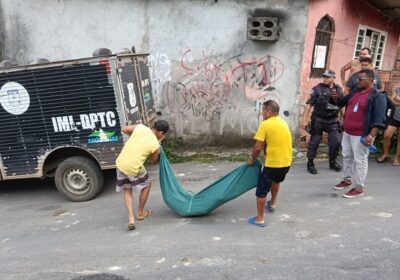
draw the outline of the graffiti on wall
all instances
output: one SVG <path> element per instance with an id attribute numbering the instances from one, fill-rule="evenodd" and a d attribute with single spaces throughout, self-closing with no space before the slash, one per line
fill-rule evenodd
<path id="1" fill-rule="evenodd" d="M 181 57 L 177 71 L 182 74 L 172 81 L 166 97 L 169 109 L 174 113 L 190 114 L 196 117 L 205 117 L 209 119 L 220 119 L 225 109 L 236 109 L 243 106 L 244 101 L 249 103 L 250 107 L 256 107 L 260 99 L 271 96 L 275 99 L 279 99 L 274 92 L 275 88 L 275 83 L 283 76 L 284 70 L 283 63 L 278 59 L 269 55 L 258 57 L 245 57 L 238 55 L 223 61 L 219 61 L 214 57 L 212 52 L 208 54 L 203 53 L 202 59 L 195 63 L 191 62 L 189 54 L 192 50 L 186 50 Z"/>
<path id="2" fill-rule="evenodd" d="M 248 110 L 241 110 L 238 108 L 228 108 L 223 111 L 221 115 L 219 134 L 222 135 L 225 130 L 229 129 L 232 131 L 239 131 L 242 136 L 246 130 L 252 133 L 255 133 L 258 127 L 260 121 L 262 121 L 262 115 L 260 111 Z"/>
<path id="3" fill-rule="evenodd" d="M 162 98 L 162 94 L 165 90 L 164 91 L 164 87 L 168 85 L 171 80 L 171 64 L 170 60 L 166 54 L 160 53 L 151 54 L 149 59 L 150 61 L 150 70 L 151 82 L 153 90 L 153 97 L 156 105 L 160 105 Z"/>
<path id="4" fill-rule="evenodd" d="M 283 76 L 284 66 L 280 60 L 270 55 L 266 55 L 259 58 L 253 58 L 241 60 L 240 58 L 235 59 L 235 61 L 229 60 L 228 62 L 231 70 L 225 74 L 234 88 L 241 89 L 247 99 L 254 101 L 267 96 L 275 89 L 275 82 Z"/>

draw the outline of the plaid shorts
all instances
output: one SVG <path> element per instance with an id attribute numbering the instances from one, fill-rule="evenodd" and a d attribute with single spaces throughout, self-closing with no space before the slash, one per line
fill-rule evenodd
<path id="1" fill-rule="evenodd" d="M 135 192 L 139 192 L 150 184 L 151 181 L 145 169 L 143 173 L 140 173 L 136 176 L 129 176 L 120 171 L 117 167 L 116 169 L 117 179 L 116 190 L 117 192 L 121 192 L 124 188 L 130 188 L 134 190 Z"/>

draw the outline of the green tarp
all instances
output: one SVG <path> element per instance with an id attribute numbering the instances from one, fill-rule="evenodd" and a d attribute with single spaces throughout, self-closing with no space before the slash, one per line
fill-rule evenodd
<path id="1" fill-rule="evenodd" d="M 195 194 L 191 192 L 184 190 L 175 175 L 164 152 L 161 149 L 160 160 L 160 185 L 164 201 L 169 207 L 180 215 L 185 216 L 193 216 L 206 215 L 223 204 L 231 200 L 256 187 L 258 180 L 259 173 L 261 169 L 261 164 L 258 160 L 254 165 L 249 167 L 246 163 L 235 169 L 199 192 Z"/>

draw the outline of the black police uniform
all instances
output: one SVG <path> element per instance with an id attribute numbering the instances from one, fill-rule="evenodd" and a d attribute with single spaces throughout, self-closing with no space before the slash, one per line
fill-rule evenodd
<path id="1" fill-rule="evenodd" d="M 312 161 L 317 156 L 317 150 L 321 140 L 324 131 L 328 133 L 328 142 L 329 150 L 330 168 L 340 172 L 341 166 L 336 162 L 336 158 L 339 152 L 341 144 L 339 138 L 339 132 L 340 126 L 338 120 L 339 107 L 337 104 L 337 98 L 333 98 L 331 95 L 333 91 L 336 91 L 338 97 L 343 96 L 342 88 L 335 83 L 331 89 L 328 85 L 321 83 L 312 89 L 310 98 L 306 103 L 314 107 L 311 118 L 311 127 L 310 131 L 311 137 L 308 145 L 307 158 L 309 159 L 308 168 L 311 164 L 315 172 L 309 171 L 315 174 L 316 170 Z"/>

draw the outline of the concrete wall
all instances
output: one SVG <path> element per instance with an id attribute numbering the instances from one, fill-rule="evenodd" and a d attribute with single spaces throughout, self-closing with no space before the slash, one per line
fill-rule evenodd
<path id="1" fill-rule="evenodd" d="M 281 116 L 288 121 L 293 130 L 297 128 L 298 109 L 296 101 L 298 96 L 299 80 L 308 12 L 308 0 L 233 1 L 176 1 L 90 0 L 37 0 L 33 1 L 19 0 L 1 0 L 5 32 L 5 56 L 15 59 L 21 63 L 26 63 L 42 57 L 52 61 L 90 56 L 92 51 L 100 47 L 110 48 L 113 52 L 135 45 L 137 51 L 151 51 L 153 89 L 158 107 L 164 117 L 172 123 L 177 136 L 181 136 L 188 141 L 196 138 L 196 143 L 231 142 L 235 139 L 247 139 L 253 136 L 259 122 L 260 102 L 269 99 L 277 100 L 281 107 Z M 252 15 L 281 17 L 281 36 L 277 42 L 248 41 L 246 37 L 247 18 Z"/>
<path id="2" fill-rule="evenodd" d="M 0 1 L 0 61 L 4 60 L 3 59 L 4 45 L 5 47 L 4 36 L 4 27 L 3 18 L 4 20 L 2 9 L 1 0 Z"/>

